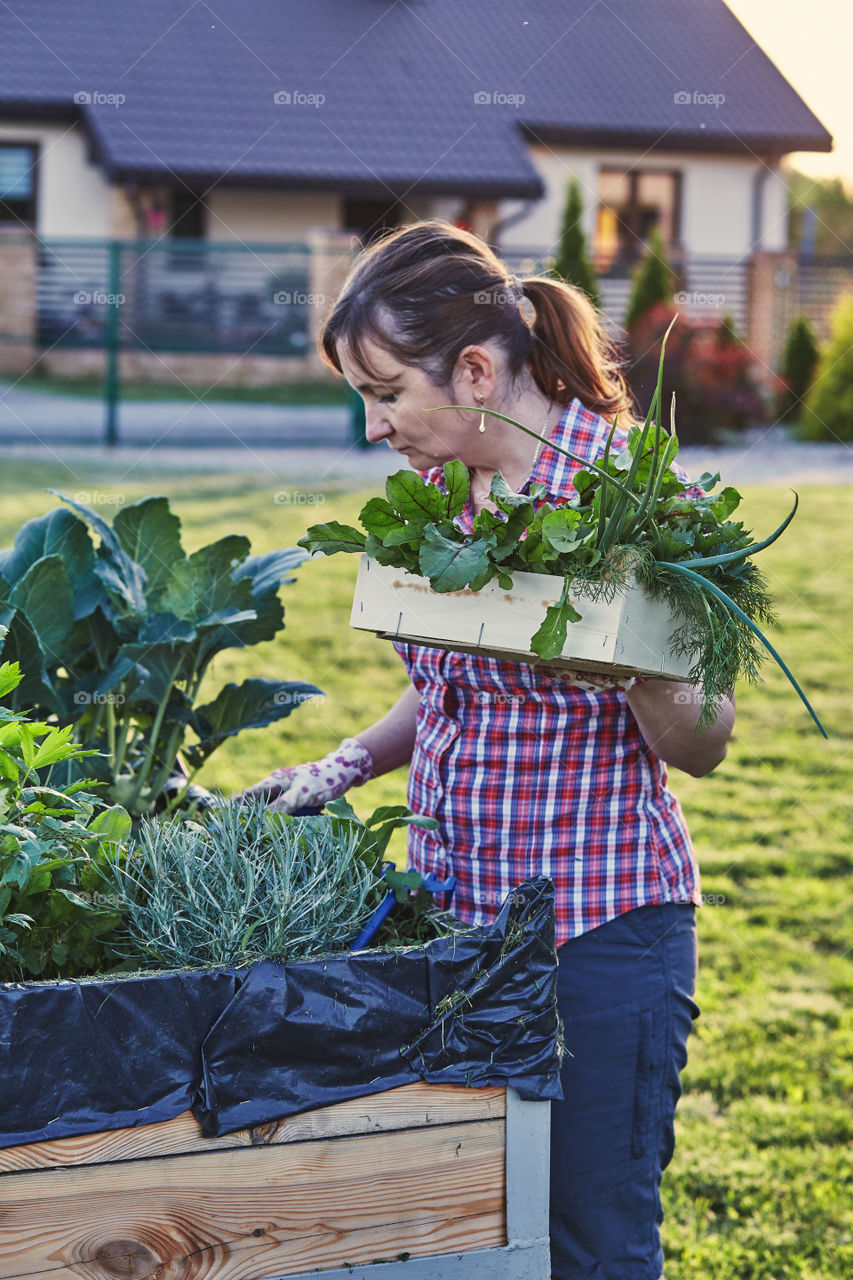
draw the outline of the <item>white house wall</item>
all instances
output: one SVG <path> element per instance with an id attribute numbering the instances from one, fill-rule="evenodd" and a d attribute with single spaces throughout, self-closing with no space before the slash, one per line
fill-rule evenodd
<path id="1" fill-rule="evenodd" d="M 281 191 L 258 191 L 213 188 L 204 201 L 208 207 L 207 230 L 209 238 L 216 241 L 238 240 L 267 243 L 302 240 L 308 232 L 322 228 L 337 229 L 341 223 L 341 199 L 336 193 L 305 193 Z"/>
<path id="2" fill-rule="evenodd" d="M 585 203 L 583 225 L 589 243 L 594 237 L 598 188 L 598 173 L 601 165 L 623 166 L 627 169 L 678 169 L 682 174 L 682 243 L 689 254 L 739 256 L 756 246 L 771 251 L 784 248 L 787 233 L 785 177 L 777 170 L 771 170 L 751 157 L 730 157 L 664 152 L 642 156 L 632 151 L 615 152 L 589 149 L 548 148 L 533 145 L 530 155 L 547 188 L 544 197 L 532 205 L 527 216 L 499 232 L 501 246 L 508 249 L 534 249 L 543 253 L 553 249 L 558 235 L 567 185 L 572 176 L 578 177 Z M 759 246 L 752 245 L 752 207 L 754 174 L 764 172 L 762 234 Z M 499 221 L 511 216 L 522 208 L 522 201 L 501 201 L 498 210 Z"/>
<path id="3" fill-rule="evenodd" d="M 101 170 L 87 161 L 85 133 L 77 126 L 0 123 L 0 142 L 35 144 L 39 147 L 37 186 L 37 233 L 43 236 L 62 237 L 108 237 L 111 225 L 111 192 Z"/>

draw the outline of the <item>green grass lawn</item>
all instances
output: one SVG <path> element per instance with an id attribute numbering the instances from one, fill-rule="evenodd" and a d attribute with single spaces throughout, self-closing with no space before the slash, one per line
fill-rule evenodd
<path id="1" fill-rule="evenodd" d="M 673 771 L 671 784 L 683 803 L 696 845 L 708 902 L 700 912 L 699 1018 L 678 1115 L 678 1148 L 665 1182 L 667 1280 L 837 1280 L 853 1268 L 851 1145 L 853 1080 L 853 945 L 849 921 L 853 812 L 850 771 L 853 736 L 853 547 L 849 535 L 850 490 L 806 487 L 792 528 L 761 556 L 781 617 L 774 641 L 804 685 L 831 735 L 823 742 L 783 676 L 768 664 L 762 686 L 739 688 L 737 730 L 726 761 L 711 777 L 698 781 Z M 356 558 L 341 556 L 302 565 L 296 585 L 283 589 L 288 624 L 279 639 L 246 652 L 232 650 L 216 659 L 207 690 L 250 675 L 308 679 L 326 691 L 325 701 L 302 705 L 286 722 L 224 744 L 199 779 L 212 787 L 234 788 L 259 778 L 275 765 L 313 759 L 383 713 L 407 682 L 392 646 L 347 626 Z M 273 486 L 259 478 L 232 476 L 173 479 L 101 490 L 130 500 L 165 491 L 182 519 L 188 550 L 235 530 L 249 535 L 255 552 L 293 544 L 310 522 L 330 519 L 353 520 L 368 493 L 337 493 L 318 506 L 276 505 Z M 44 486 L 92 490 L 57 467 L 5 464 L 0 481 L 0 545 L 7 545 L 22 521 L 55 505 Z M 746 488 L 742 513 L 760 534 L 774 529 L 790 506 L 787 489 Z M 405 800 L 404 770 L 350 793 L 358 812 Z"/>

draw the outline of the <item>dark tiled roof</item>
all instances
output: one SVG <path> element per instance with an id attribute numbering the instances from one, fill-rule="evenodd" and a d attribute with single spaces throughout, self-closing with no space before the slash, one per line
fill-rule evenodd
<path id="1" fill-rule="evenodd" d="M 95 157 L 115 176 L 331 189 L 365 195 L 439 192 L 487 196 L 537 196 L 543 188 L 529 158 L 525 135 L 533 141 L 778 153 L 797 149 L 830 150 L 830 135 L 720 0 L 362 0 L 73 0 L 29 0 L 28 5 L 0 11 L 0 113 L 25 118 L 82 114 L 91 134 Z M 97 100 L 97 95 L 125 95 L 121 105 Z M 74 104 L 75 92 L 93 95 L 90 103 Z"/>

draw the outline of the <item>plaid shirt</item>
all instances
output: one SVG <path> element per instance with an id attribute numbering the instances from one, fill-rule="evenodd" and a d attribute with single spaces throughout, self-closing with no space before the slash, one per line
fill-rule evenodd
<path id="1" fill-rule="evenodd" d="M 556 887 L 557 945 L 636 907 L 670 901 L 699 903 L 699 874 L 679 801 L 668 791 L 666 765 L 647 747 L 622 691 L 585 692 L 521 663 L 394 642 L 420 695 L 416 739 L 409 776 L 408 803 L 413 812 L 437 818 L 438 830 L 409 829 L 409 864 L 421 873 L 454 874 L 459 878 L 451 908 L 460 919 L 479 924 L 493 919 L 505 896 L 523 879 L 540 873 L 549 876 Z M 601 456 L 611 425 L 574 399 L 549 439 L 591 461 Z M 572 496 L 572 477 L 581 467 L 545 445 L 528 482 L 542 481 L 552 500 Z M 474 516 L 470 502 L 458 521 L 469 532 Z M 420 474 L 441 484 L 441 468 Z M 612 446 L 620 449 L 626 438 L 617 429 Z"/>

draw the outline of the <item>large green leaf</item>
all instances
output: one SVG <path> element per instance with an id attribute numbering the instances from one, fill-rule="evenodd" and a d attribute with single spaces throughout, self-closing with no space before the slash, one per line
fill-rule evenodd
<path id="1" fill-rule="evenodd" d="M 97 835 L 102 843 L 120 844 L 130 837 L 132 826 L 132 821 L 126 810 L 118 805 L 113 805 L 100 811 L 88 824 L 88 830 Z"/>
<path id="2" fill-rule="evenodd" d="M 426 482 L 418 473 L 411 470 L 403 470 L 388 477 L 386 481 L 386 496 L 392 507 L 407 520 L 412 520 L 422 524 L 445 517 L 446 498 L 436 486 Z"/>
<path id="3" fill-rule="evenodd" d="M 87 617 L 97 605 L 103 594 L 102 585 L 95 572 L 95 555 L 92 543 L 84 522 L 70 512 L 60 507 L 25 523 L 16 535 L 14 546 L 1 553 L 3 575 L 10 586 L 14 586 L 36 562 L 46 556 L 57 555 L 63 562 L 73 593 L 73 610 L 75 619 Z"/>
<path id="4" fill-rule="evenodd" d="M 467 545 L 444 536 L 436 527 L 428 526 L 425 531 L 419 559 L 421 573 L 429 579 L 434 590 L 441 592 L 457 590 L 480 578 L 488 566 L 488 544 L 480 538 Z"/>
<path id="5" fill-rule="evenodd" d="M 571 581 L 567 578 L 564 583 L 559 603 L 547 607 L 545 619 L 533 637 L 531 643 L 532 651 L 542 658 L 548 660 L 559 657 L 565 646 L 567 638 L 568 622 L 581 621 L 581 616 L 574 608 L 570 600 Z"/>
<path id="6" fill-rule="evenodd" d="M 500 510 L 509 513 L 518 508 L 531 504 L 530 496 L 517 493 L 511 488 L 502 475 L 498 470 L 492 478 L 490 496 Z"/>
<path id="7" fill-rule="evenodd" d="M 454 460 L 445 464 L 443 468 L 444 485 L 446 492 L 446 504 L 444 514 L 450 518 L 460 514 L 464 509 L 470 492 L 470 476 L 467 468 L 460 460 Z"/>
<path id="8" fill-rule="evenodd" d="M 63 703 L 52 683 L 46 668 L 45 654 L 33 629 L 23 612 L 16 610 L 11 619 L 0 650 L 0 659 L 18 663 L 23 676 L 21 682 L 6 698 L 7 703 L 13 710 L 34 709 L 41 714 L 47 713 L 62 715 Z"/>
<path id="9" fill-rule="evenodd" d="M 81 514 L 102 540 L 97 553 L 95 571 L 113 600 L 123 612 L 144 613 L 146 608 L 145 593 L 145 575 L 143 569 L 128 556 L 110 525 L 87 506 L 55 489 L 48 489 Z"/>
<path id="10" fill-rule="evenodd" d="M 113 521 L 113 529 L 122 547 L 131 560 L 142 566 L 147 578 L 146 597 L 149 608 L 156 604 L 158 596 L 170 579 L 169 568 L 173 564 L 186 558 L 180 539 L 180 519 L 170 511 L 168 500 L 161 496 L 153 496 L 119 510 Z"/>
<path id="11" fill-rule="evenodd" d="M 306 549 L 311 554 L 321 552 L 328 555 L 342 551 L 349 552 L 362 552 L 365 548 L 365 534 L 351 526 L 336 521 L 332 521 L 310 527 L 302 538 L 298 540 L 298 545 Z"/>
<path id="12" fill-rule="evenodd" d="M 555 550 L 560 553 L 570 552 L 585 541 L 590 541 L 594 535 L 594 530 L 591 526 L 583 525 L 580 512 L 567 507 L 548 513 L 542 521 L 541 529 L 543 539 Z"/>
<path id="13" fill-rule="evenodd" d="M 20 684 L 23 677 L 18 662 L 5 662 L 0 667 L 0 702 Z M 6 634 L 4 628 L 3 637 Z"/>
<path id="14" fill-rule="evenodd" d="M 292 583 L 297 579 L 288 572 L 309 558 L 303 549 L 295 547 L 282 549 L 258 556 L 251 556 L 234 570 L 233 576 L 237 581 L 247 577 L 251 583 L 253 607 L 257 615 L 256 619 L 231 624 L 229 628 L 231 635 L 229 645 L 249 645 L 274 638 L 284 625 L 284 608 L 278 596 L 280 586 Z"/>
<path id="15" fill-rule="evenodd" d="M 412 537 L 411 529 L 390 503 L 384 498 L 374 497 L 367 502 L 358 516 L 363 528 L 385 542 L 391 534 L 401 535 L 404 541 Z"/>
<path id="16" fill-rule="evenodd" d="M 418 557 L 419 543 L 413 546 L 410 542 L 399 544 L 392 542 L 388 545 L 384 544 L 379 538 L 372 534 L 368 534 L 364 547 L 365 553 L 382 565 L 401 568 L 417 574 L 419 570 Z"/>
<path id="17" fill-rule="evenodd" d="M 256 678 L 246 680 L 240 685 L 228 683 L 213 701 L 196 708 L 191 722 L 200 741 L 184 749 L 191 767 L 198 767 L 223 740 L 245 729 L 265 727 L 287 716 L 303 702 L 324 696 L 322 690 L 310 683 L 277 681 Z"/>
<path id="18" fill-rule="evenodd" d="M 159 601 L 160 611 L 173 613 L 177 618 L 191 621 L 197 624 L 209 619 L 252 608 L 252 586 L 249 578 L 235 579 L 233 575 L 235 569 L 245 560 L 249 550 L 249 540 L 241 535 L 227 535 L 216 542 L 202 548 L 185 559 L 171 564 L 168 578 Z"/>
<path id="19" fill-rule="evenodd" d="M 246 577 L 251 581 L 253 594 L 263 594 L 271 590 L 277 590 L 281 585 L 293 583 L 297 579 L 288 572 L 296 568 L 309 558 L 307 553 L 299 547 L 289 547 L 254 556 L 249 556 L 232 571 L 236 581 Z"/>
<path id="20" fill-rule="evenodd" d="M 49 555 L 33 563 L 13 587 L 9 598 L 12 605 L 23 612 L 35 633 L 50 665 L 58 665 L 63 659 L 62 649 L 74 621 L 72 591 L 63 560 L 57 555 Z"/>
<path id="21" fill-rule="evenodd" d="M 173 686 L 176 680 L 187 674 L 185 667 L 187 655 L 185 646 L 150 643 L 146 644 L 136 643 L 124 646 L 120 650 L 113 668 L 115 672 L 121 671 L 129 663 L 124 678 L 133 670 L 136 674 L 136 682 L 125 685 L 129 705 L 151 704 L 158 705 L 173 695 Z"/>

